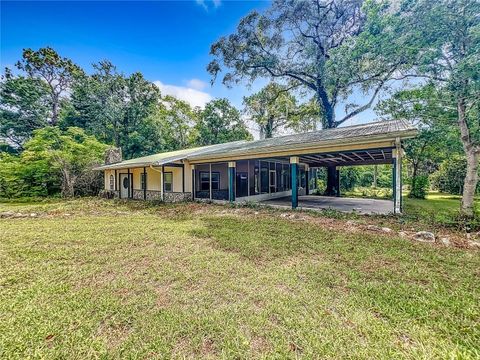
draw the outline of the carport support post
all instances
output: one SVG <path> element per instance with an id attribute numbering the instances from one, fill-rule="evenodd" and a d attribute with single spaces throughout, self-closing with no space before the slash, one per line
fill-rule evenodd
<path id="1" fill-rule="evenodd" d="M 292 197 L 291 195 L 292 201 L 292 209 L 296 209 L 298 205 L 298 182 L 297 178 L 298 174 L 298 169 L 299 157 L 290 157 L 290 161 L 291 167 L 290 171 L 291 175 L 291 179 Z"/>
<path id="2" fill-rule="evenodd" d="M 229 190 L 229 200 L 232 204 L 235 200 L 235 172 L 236 162 L 232 161 L 233 162 L 228 162 L 228 170 Z"/>
<path id="3" fill-rule="evenodd" d="M 309 165 L 305 165 L 306 182 L 306 186 L 305 193 L 307 195 L 309 195 L 309 186 L 310 176 L 310 172 Z"/>
<path id="4" fill-rule="evenodd" d="M 396 140 L 396 147 L 393 151 L 393 180 L 394 190 L 393 188 L 394 196 L 394 214 L 401 214 L 402 208 L 401 210 L 402 186 L 401 177 L 402 163 L 402 159 L 403 151 L 401 147 L 400 139 L 398 137 Z"/>
<path id="5" fill-rule="evenodd" d="M 335 197 L 339 197 L 341 196 L 340 189 L 340 171 L 337 167 L 336 169 L 336 177 L 335 181 L 336 193 Z"/>

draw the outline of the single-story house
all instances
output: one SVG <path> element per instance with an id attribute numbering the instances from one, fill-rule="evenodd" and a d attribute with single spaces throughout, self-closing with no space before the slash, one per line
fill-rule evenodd
<path id="1" fill-rule="evenodd" d="M 417 135 L 417 129 L 405 120 L 391 120 L 284 136 L 269 139 L 250 141 L 238 141 L 156 154 L 101 166 L 96 169 L 104 171 L 105 189 L 112 197 L 120 198 L 169 201 L 214 200 L 236 202 L 255 201 L 290 196 L 292 208 L 298 207 L 298 197 L 309 192 L 313 169 L 328 166 L 338 167 L 377 164 L 392 164 L 393 188 L 393 213 L 401 213 L 401 185 L 402 141 Z"/>

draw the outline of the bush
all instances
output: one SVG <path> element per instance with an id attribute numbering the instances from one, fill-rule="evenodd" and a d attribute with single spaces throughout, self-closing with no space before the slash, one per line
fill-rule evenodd
<path id="1" fill-rule="evenodd" d="M 33 137 L 24 146 L 25 150 L 18 156 L 6 154 L 0 154 L 0 197 L 10 198 L 23 197 L 38 197 L 55 195 L 61 192 L 63 196 L 84 195 L 96 195 L 103 185 L 101 174 L 91 170 L 94 165 L 102 161 L 106 146 L 91 136 L 86 135 L 82 129 L 76 128 L 68 128 L 63 131 L 57 128 L 47 127 L 35 131 Z"/>
<path id="2" fill-rule="evenodd" d="M 347 191 L 351 190 L 358 184 L 359 174 L 358 170 L 356 168 L 352 167 L 345 167 L 340 169 L 340 186 L 342 191 Z"/>
<path id="3" fill-rule="evenodd" d="M 458 155 L 453 155 L 441 163 L 438 170 L 430 177 L 431 182 L 434 189 L 444 193 L 447 193 L 461 195 L 463 191 L 464 180 L 466 175 L 466 160 L 464 156 Z M 480 193 L 480 181 L 475 192 Z"/>
<path id="4" fill-rule="evenodd" d="M 425 199 L 426 196 L 429 189 L 429 185 L 430 185 L 429 181 L 428 176 L 424 175 L 420 175 L 413 178 L 411 184 L 411 189 L 408 197 L 420 199 Z"/>

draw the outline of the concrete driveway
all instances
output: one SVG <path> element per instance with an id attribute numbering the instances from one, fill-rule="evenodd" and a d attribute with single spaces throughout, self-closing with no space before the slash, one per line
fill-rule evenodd
<path id="1" fill-rule="evenodd" d="M 354 198 L 333 197 L 310 195 L 299 196 L 298 207 L 300 209 L 308 209 L 312 210 L 327 209 L 331 209 L 343 212 L 352 212 L 354 211 L 363 214 L 388 214 L 393 212 L 393 201 L 389 200 Z M 291 208 L 291 197 L 280 197 L 282 198 L 271 199 L 259 202 L 262 204 L 276 207 Z"/>

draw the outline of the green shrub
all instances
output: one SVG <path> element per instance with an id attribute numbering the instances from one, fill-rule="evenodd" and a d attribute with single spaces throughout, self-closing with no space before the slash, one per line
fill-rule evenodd
<path id="1" fill-rule="evenodd" d="M 458 155 L 453 155 L 441 163 L 438 170 L 430 177 L 431 182 L 434 189 L 444 193 L 447 193 L 461 195 L 463 191 L 464 180 L 466 175 L 466 160 L 464 156 Z M 478 194 L 480 191 L 480 181 L 476 190 Z"/>
<path id="2" fill-rule="evenodd" d="M 348 191 L 352 189 L 357 185 L 359 177 L 359 173 L 357 169 L 353 167 L 345 167 L 340 169 L 340 182 L 341 190 L 344 191 Z"/>
<path id="3" fill-rule="evenodd" d="M 411 189 L 408 197 L 420 199 L 425 199 L 426 196 L 429 189 L 429 185 L 430 185 L 429 181 L 428 176 L 424 175 L 419 175 L 421 176 L 415 176 L 412 180 L 411 185 Z"/>
<path id="4" fill-rule="evenodd" d="M 87 135 L 81 128 L 68 128 L 64 130 L 51 127 L 44 128 L 34 131 L 34 136 L 25 144 L 23 152 L 18 156 L 6 154 L 0 154 L 0 197 L 5 198 L 30 197 L 40 197 L 56 195 L 62 192 L 65 196 L 80 195 L 96 195 L 103 185 L 103 178 L 100 172 L 93 172 L 91 167 L 101 162 L 107 145 L 101 143 L 92 136 Z M 67 180 L 69 181 L 70 187 L 66 186 Z"/>

